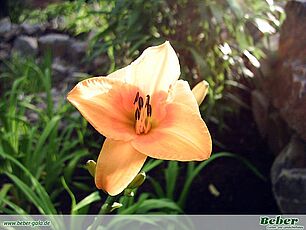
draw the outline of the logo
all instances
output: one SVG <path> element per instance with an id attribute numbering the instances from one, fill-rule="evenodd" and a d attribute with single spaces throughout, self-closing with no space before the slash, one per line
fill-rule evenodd
<path id="1" fill-rule="evenodd" d="M 274 217 L 262 216 L 260 218 L 260 225 L 265 226 L 266 228 L 266 230 L 289 230 L 304 230 L 304 226 L 298 224 L 299 222 L 299 218 L 295 217 L 283 217 L 279 215 L 279 216 Z"/>

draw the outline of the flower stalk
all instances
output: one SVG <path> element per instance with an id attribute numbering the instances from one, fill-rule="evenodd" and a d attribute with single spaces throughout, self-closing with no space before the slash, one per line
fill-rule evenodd
<path id="1" fill-rule="evenodd" d="M 103 215 L 108 214 L 115 210 L 116 209 L 121 207 L 123 205 L 117 202 L 120 196 L 119 195 L 115 196 L 111 196 L 109 195 L 106 200 L 104 204 L 102 206 L 99 212 L 99 214 Z"/>

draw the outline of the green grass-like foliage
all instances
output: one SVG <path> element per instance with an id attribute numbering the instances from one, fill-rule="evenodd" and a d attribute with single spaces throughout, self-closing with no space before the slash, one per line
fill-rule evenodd
<path id="1" fill-rule="evenodd" d="M 44 63 L 38 64 L 31 60 L 24 61 L 15 57 L 12 61 L 6 63 L 9 68 L 1 76 L 1 81 L 6 89 L 1 97 L 0 108 L 0 153 L 1 165 L 0 169 L 2 180 L 8 181 L 1 188 L 0 193 L 3 197 L 0 206 L 0 212 L 21 214 L 30 213 L 53 214 L 57 213 L 58 200 L 67 186 L 72 184 L 73 173 L 78 166 L 80 159 L 88 155 L 88 150 L 83 146 L 86 123 L 79 117 L 71 117 L 71 107 L 63 98 L 55 107 L 51 91 L 51 72 L 50 57 L 44 58 Z M 96 193 L 72 207 L 71 213 L 75 213 L 82 208 L 97 200 Z M 37 115 L 37 120 L 31 123 L 28 118 L 29 113 Z M 61 182 L 60 178 L 66 178 L 65 187 Z M 45 103 L 43 107 L 38 107 L 38 103 Z M 61 122 L 68 122 L 67 125 L 61 126 Z"/>
<path id="2" fill-rule="evenodd" d="M 254 84 L 251 79 L 253 75 L 249 68 L 258 68 L 258 60 L 265 56 L 263 49 L 269 46 L 269 37 L 278 31 L 284 17 L 283 9 L 277 4 L 283 0 L 276 1 L 252 0 L 241 1 L 237 0 L 179 0 L 138 0 L 134 1 L 124 0 L 100 1 L 96 0 L 88 1 L 80 0 L 76 1 L 53 4 L 42 10 L 37 10 L 29 12 L 25 11 L 20 17 L 20 21 L 41 22 L 55 20 L 60 28 L 67 30 L 76 35 L 92 32 L 91 39 L 87 58 L 89 62 L 102 54 L 108 54 L 109 60 L 108 73 L 128 64 L 137 57 L 146 47 L 159 44 L 168 39 L 178 52 L 182 69 L 182 78 L 188 80 L 191 86 L 203 79 L 207 80 L 210 85 L 208 98 L 202 109 L 210 121 L 216 123 L 221 129 L 227 126 L 223 123 L 226 113 L 235 112 L 241 108 L 249 109 L 248 105 L 233 93 L 232 88 L 247 92 L 249 88 L 240 83 L 246 81 L 250 85 Z"/>

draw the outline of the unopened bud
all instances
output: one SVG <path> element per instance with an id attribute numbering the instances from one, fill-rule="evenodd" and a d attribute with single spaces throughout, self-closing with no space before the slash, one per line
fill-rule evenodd
<path id="1" fill-rule="evenodd" d="M 146 176 L 145 172 L 142 172 L 138 174 L 128 186 L 127 189 L 133 189 L 137 188 L 142 185 L 146 178 Z"/>
<path id="2" fill-rule="evenodd" d="M 91 175 L 91 176 L 95 177 L 96 166 L 96 162 L 92 160 L 88 160 L 85 166 L 85 167 Z"/>
<path id="3" fill-rule="evenodd" d="M 203 101 L 204 101 L 205 97 L 206 96 L 208 91 L 209 85 L 207 81 L 204 80 L 200 82 L 192 89 L 192 93 L 194 94 L 194 98 L 195 97 L 198 104 L 200 106 Z"/>

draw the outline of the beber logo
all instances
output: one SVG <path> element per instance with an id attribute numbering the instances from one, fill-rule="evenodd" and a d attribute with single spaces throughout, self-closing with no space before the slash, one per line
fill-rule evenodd
<path id="1" fill-rule="evenodd" d="M 293 217 L 283 217 L 279 215 L 279 216 L 274 217 L 262 216 L 260 218 L 260 225 L 266 226 L 266 229 L 288 229 L 289 226 L 291 230 L 300 230 L 304 229 L 304 227 L 300 225 L 297 225 L 299 221 L 299 218 Z"/>

